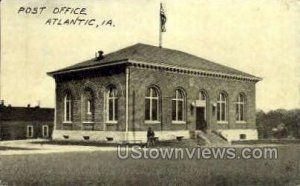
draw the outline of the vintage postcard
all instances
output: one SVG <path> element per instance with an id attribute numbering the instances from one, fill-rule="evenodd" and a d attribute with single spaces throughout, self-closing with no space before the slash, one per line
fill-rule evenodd
<path id="1" fill-rule="evenodd" d="M 190 0 L 186 1 L 172 0 L 115 0 L 109 1 L 99 0 L 75 1 L 67 0 L 40 1 L 28 0 L 0 0 L 1 51 L 0 55 L 0 186 L 17 185 L 214 185 L 218 186 L 237 185 L 300 185 L 300 0 L 214 0 Z"/>

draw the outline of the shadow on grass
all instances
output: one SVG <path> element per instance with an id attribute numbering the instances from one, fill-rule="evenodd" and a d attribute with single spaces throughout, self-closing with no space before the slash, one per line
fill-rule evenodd
<path id="1" fill-rule="evenodd" d="M 35 141 L 30 143 L 34 144 L 38 144 L 43 145 L 43 144 L 54 145 L 71 145 L 86 146 L 105 147 L 116 147 L 119 145 L 127 145 L 131 146 L 138 145 L 144 147 L 146 146 L 146 143 L 115 143 L 111 142 L 95 141 L 80 141 L 58 140 L 51 140 L 47 141 Z M 205 143 L 198 141 L 194 139 L 184 139 L 179 141 L 177 140 L 161 141 L 157 141 L 154 147 L 196 147 L 199 145 L 204 145 Z"/>
<path id="2" fill-rule="evenodd" d="M 0 146 L 0 151 L 13 150 L 39 150 L 35 148 L 28 148 L 14 147 Z"/>

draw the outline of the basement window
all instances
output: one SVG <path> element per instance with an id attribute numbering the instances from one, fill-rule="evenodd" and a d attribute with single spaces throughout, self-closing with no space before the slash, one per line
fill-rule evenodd
<path id="1" fill-rule="evenodd" d="M 240 139 L 242 140 L 246 139 L 246 134 L 240 134 Z"/>

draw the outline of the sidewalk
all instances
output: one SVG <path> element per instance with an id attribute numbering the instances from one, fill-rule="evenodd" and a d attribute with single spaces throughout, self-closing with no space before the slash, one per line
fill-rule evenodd
<path id="1" fill-rule="evenodd" d="M 58 145 L 38 143 L 39 142 L 45 142 L 48 140 L 42 139 L 34 139 L 32 140 L 26 140 L 4 141 L 0 141 L 0 146 L 5 150 L 0 150 L 0 155 L 11 155 L 32 154 L 42 154 L 55 153 L 76 152 L 84 152 L 103 151 L 115 151 L 118 149 L 115 147 L 100 147 L 90 146 L 68 145 Z M 9 149 L 5 149 L 6 146 Z"/>

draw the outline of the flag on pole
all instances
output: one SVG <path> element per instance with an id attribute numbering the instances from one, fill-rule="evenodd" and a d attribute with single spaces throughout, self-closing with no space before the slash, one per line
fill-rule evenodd
<path id="1" fill-rule="evenodd" d="M 161 32 L 166 32 L 165 24 L 167 20 L 167 18 L 165 14 L 165 12 L 163 8 L 162 4 L 160 4 L 160 20 L 161 28 Z"/>

